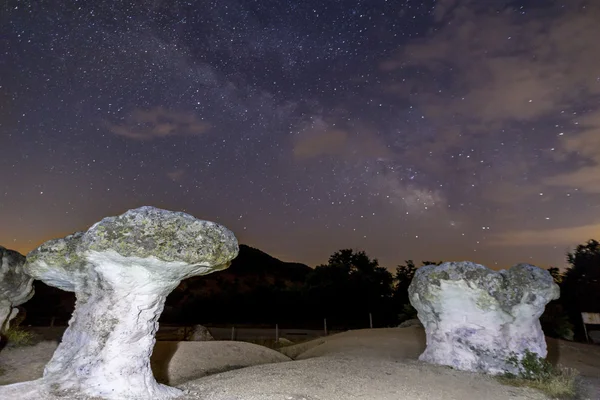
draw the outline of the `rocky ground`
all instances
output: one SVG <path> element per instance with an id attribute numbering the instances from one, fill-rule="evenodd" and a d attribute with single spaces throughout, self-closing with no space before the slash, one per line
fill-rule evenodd
<path id="1" fill-rule="evenodd" d="M 445 367 L 429 365 L 417 360 L 425 345 L 423 329 L 418 327 L 350 331 L 281 349 L 281 353 L 250 343 L 226 341 L 200 342 L 157 342 L 152 359 L 154 373 L 158 380 L 186 390 L 186 394 L 180 399 L 229 400 L 345 400 L 360 399 L 379 400 L 498 399 L 545 399 L 544 395 L 532 389 L 505 386 L 492 377 L 458 371 Z M 583 399 L 600 399 L 600 346 L 595 346 L 548 339 L 549 359 L 580 371 L 584 388 Z M 46 361 L 51 357 L 57 341 L 44 341 L 34 346 L 19 348 L 5 348 L 0 353 L 1 385 L 40 378 Z M 16 400 L 24 391 L 19 388 L 15 392 Z"/>

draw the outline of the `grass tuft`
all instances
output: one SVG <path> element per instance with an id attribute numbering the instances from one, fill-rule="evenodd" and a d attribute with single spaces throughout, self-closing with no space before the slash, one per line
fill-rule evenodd
<path id="1" fill-rule="evenodd" d="M 514 355 L 510 357 L 507 361 L 519 369 L 518 375 L 508 373 L 498 378 L 500 382 L 509 385 L 521 387 L 530 387 L 541 391 L 553 399 L 572 399 L 576 398 L 578 391 L 578 372 L 574 369 L 564 367 L 560 365 L 555 366 L 545 359 L 532 352 L 527 350 L 524 355 L 520 360 Z"/>
<path id="2" fill-rule="evenodd" d="M 6 341 L 8 345 L 16 346 L 16 347 L 34 345 L 34 335 L 31 333 L 22 329 L 15 327 L 10 327 L 9 329 L 5 330 L 2 334 Z"/>

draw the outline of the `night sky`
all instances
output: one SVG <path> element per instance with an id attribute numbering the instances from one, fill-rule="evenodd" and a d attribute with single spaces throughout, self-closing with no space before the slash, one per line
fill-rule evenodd
<path id="1" fill-rule="evenodd" d="M 600 239 L 600 1 L 483 1 L 477 0 L 401 1 L 290 0 L 140 1 L 2 1 L 0 12 L 0 245 L 26 253 L 46 240 L 83 230 L 104 217 L 144 205 L 188 212 L 196 217 L 219 222 L 233 230 L 240 242 L 257 247 L 279 258 L 314 265 L 327 262 L 329 254 L 346 247 L 364 251 L 390 269 L 406 260 L 472 260 L 497 269 L 525 261 L 544 267 L 565 265 L 565 252 L 591 238 Z"/>

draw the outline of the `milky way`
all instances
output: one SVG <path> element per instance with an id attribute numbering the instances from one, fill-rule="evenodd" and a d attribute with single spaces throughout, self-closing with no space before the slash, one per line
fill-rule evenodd
<path id="1" fill-rule="evenodd" d="M 85 229 L 103 217 L 146 204 L 185 212 L 225 224 L 244 242 L 284 259 L 316 265 L 341 248 L 361 249 L 390 269 L 406 260 L 471 260 L 498 268 L 519 262 L 563 266 L 567 249 L 600 235 L 600 2 L 579 0 L 566 2 L 446 0 L 438 1 L 240 1 L 22 1 L 6 0 L 0 14 L 0 244 L 25 253 L 45 240 Z"/>

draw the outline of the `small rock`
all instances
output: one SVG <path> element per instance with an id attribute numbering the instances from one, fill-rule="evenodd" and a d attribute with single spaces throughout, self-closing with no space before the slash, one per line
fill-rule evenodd
<path id="1" fill-rule="evenodd" d="M 183 327 L 179 329 L 182 339 L 186 341 L 210 341 L 214 340 L 214 339 L 209 330 L 205 327 L 201 325 L 192 325 L 194 326 Z"/>

